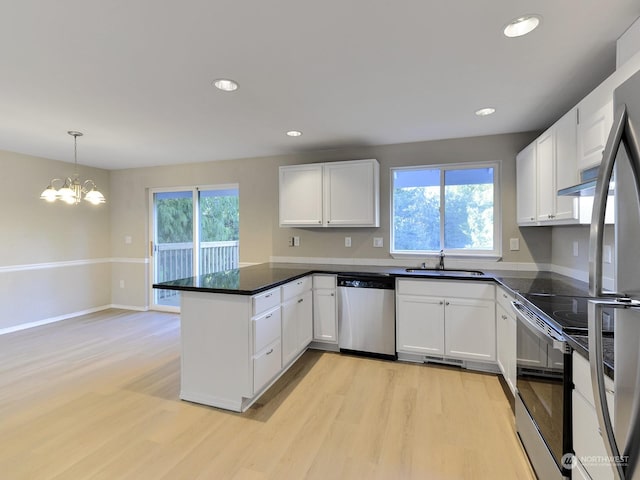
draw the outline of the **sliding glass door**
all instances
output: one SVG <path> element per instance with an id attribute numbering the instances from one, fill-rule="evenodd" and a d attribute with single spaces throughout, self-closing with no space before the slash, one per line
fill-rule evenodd
<path id="1" fill-rule="evenodd" d="M 151 284 L 155 283 L 200 275 L 237 268 L 239 260 L 239 198 L 237 185 L 223 185 L 219 186 L 167 189 L 154 189 L 150 193 L 151 280 Z M 151 307 L 155 309 L 168 310 L 178 310 L 180 297 L 178 291 L 151 289 Z"/>

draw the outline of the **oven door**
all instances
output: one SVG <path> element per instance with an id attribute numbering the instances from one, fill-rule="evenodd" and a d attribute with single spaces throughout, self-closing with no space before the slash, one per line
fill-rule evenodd
<path id="1" fill-rule="evenodd" d="M 528 428 L 537 430 L 538 435 L 544 443 L 559 472 L 567 474 L 562 462 L 563 455 L 571 451 L 571 404 L 570 387 L 571 360 L 570 351 L 562 336 L 550 328 L 540 319 L 520 305 L 514 305 L 518 320 L 517 325 L 517 389 L 519 399 L 530 420 L 525 420 L 534 424 Z M 526 449 L 531 458 L 535 448 L 529 448 L 521 434 Z M 524 419 L 517 418 L 519 432 Z M 540 459 L 544 463 L 550 464 L 549 459 Z M 536 458 L 531 459 L 536 469 Z"/>

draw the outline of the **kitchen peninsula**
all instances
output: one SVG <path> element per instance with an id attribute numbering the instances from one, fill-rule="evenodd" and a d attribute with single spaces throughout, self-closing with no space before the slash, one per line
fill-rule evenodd
<path id="1" fill-rule="evenodd" d="M 314 313 L 313 303 L 314 277 L 334 277 L 340 273 L 392 276 L 397 278 L 451 280 L 469 282 L 495 283 L 506 288 L 529 306 L 548 315 L 552 313 L 539 309 L 523 296 L 530 293 L 582 297 L 588 296 L 585 283 L 551 272 L 486 270 L 484 275 L 464 275 L 457 272 L 435 271 L 430 274 L 408 272 L 402 267 L 275 263 L 267 263 L 247 267 L 155 284 L 155 288 L 181 291 L 181 347 L 182 357 L 180 398 L 186 400 L 236 411 L 244 411 L 289 368 L 310 345 L 314 339 Z M 337 349 L 337 345 L 326 344 L 327 349 Z"/>

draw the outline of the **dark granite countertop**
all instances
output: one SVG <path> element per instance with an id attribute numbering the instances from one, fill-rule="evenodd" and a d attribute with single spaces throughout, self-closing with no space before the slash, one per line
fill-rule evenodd
<path id="1" fill-rule="evenodd" d="M 318 273 L 365 275 L 376 275 L 408 278 L 449 279 L 477 281 L 494 281 L 507 288 L 517 295 L 519 299 L 537 311 L 552 316 L 550 312 L 545 312 L 530 303 L 523 295 L 529 294 L 566 296 L 571 297 L 588 297 L 588 284 L 572 278 L 548 271 L 519 271 L 483 269 L 483 276 L 436 272 L 432 275 L 418 274 L 407 272 L 404 267 L 392 267 L 361 265 L 344 265 L 285 263 L 264 263 L 242 268 L 154 284 L 153 288 L 174 290 L 245 295 L 252 295 L 268 290 L 309 274 Z M 565 334 L 571 346 L 582 355 L 588 358 L 588 341 L 586 336 Z M 613 338 L 605 338 L 605 372 L 613 378 Z"/>
<path id="2" fill-rule="evenodd" d="M 604 370 L 606 375 L 613 379 L 614 377 L 614 337 L 603 337 L 603 344 Z M 567 335 L 568 341 L 572 348 L 588 360 L 589 358 L 589 354 L 588 337 L 584 335 Z"/>
<path id="3" fill-rule="evenodd" d="M 309 274 L 317 273 L 363 274 L 415 278 L 447 279 L 482 281 L 496 281 L 516 293 L 531 293 L 574 295 L 586 296 L 588 293 L 586 284 L 558 274 L 549 272 L 484 270 L 485 276 L 459 274 L 455 272 L 433 272 L 433 276 L 406 272 L 405 267 L 389 267 L 358 265 L 339 265 L 283 263 L 265 263 L 231 270 L 154 284 L 154 288 L 174 290 L 247 295 L 253 295 L 275 287 Z"/>

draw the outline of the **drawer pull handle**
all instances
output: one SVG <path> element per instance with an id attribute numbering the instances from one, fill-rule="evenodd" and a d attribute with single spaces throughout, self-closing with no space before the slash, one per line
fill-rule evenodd
<path id="1" fill-rule="evenodd" d="M 298 303 L 301 303 L 305 300 L 301 298 L 301 299 L 298 300 Z"/>
<path id="2" fill-rule="evenodd" d="M 269 355 L 273 353 L 274 349 L 273 348 L 269 350 L 266 354 L 267 355 Z"/>
<path id="3" fill-rule="evenodd" d="M 265 317 L 267 319 L 268 319 L 272 317 L 272 314 L 270 314 Z"/>
<path id="4" fill-rule="evenodd" d="M 503 315 L 501 316 L 503 320 L 507 320 L 507 316 L 505 315 Z"/>
<path id="5" fill-rule="evenodd" d="M 302 285 L 303 281 L 299 281 L 298 283 L 297 281 L 297 285 Z"/>
<path id="6" fill-rule="evenodd" d="M 273 295 L 270 293 L 268 294 L 267 295 L 266 293 L 265 298 L 269 298 Z"/>
<path id="7" fill-rule="evenodd" d="M 503 294 L 503 298 L 507 299 L 508 298 L 506 294 Z"/>

